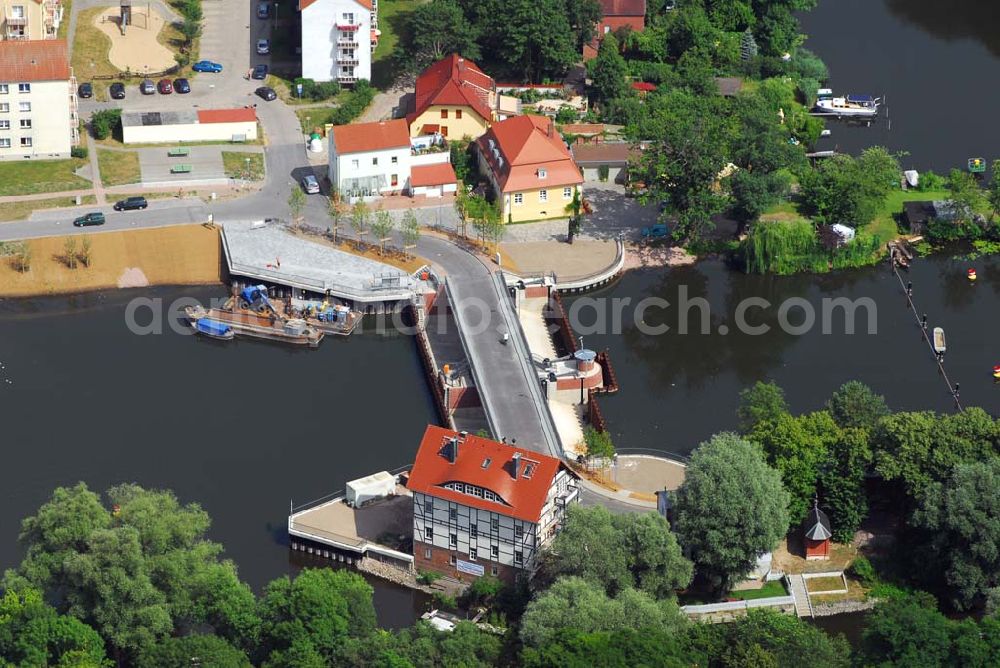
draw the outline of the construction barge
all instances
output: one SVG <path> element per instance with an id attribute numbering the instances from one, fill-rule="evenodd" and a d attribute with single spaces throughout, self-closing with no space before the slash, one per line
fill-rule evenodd
<path id="1" fill-rule="evenodd" d="M 324 333 L 310 326 L 303 319 L 280 319 L 274 314 L 265 315 L 251 311 L 220 308 L 207 309 L 199 305 L 185 308 L 185 314 L 195 331 L 216 338 L 223 338 L 206 332 L 206 322 L 219 324 L 221 329 L 228 329 L 235 336 L 242 336 L 302 345 L 317 347 L 324 337 Z"/>

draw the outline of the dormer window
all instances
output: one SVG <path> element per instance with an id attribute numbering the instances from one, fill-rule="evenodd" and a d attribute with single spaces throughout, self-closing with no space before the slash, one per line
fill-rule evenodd
<path id="1" fill-rule="evenodd" d="M 482 463 L 481 468 L 486 469 L 489 467 L 492 461 L 491 458 L 488 457 L 484 459 Z"/>
<path id="2" fill-rule="evenodd" d="M 541 179 L 545 179 L 547 176 L 547 170 L 545 169 L 539 169 L 538 172 L 538 177 Z"/>

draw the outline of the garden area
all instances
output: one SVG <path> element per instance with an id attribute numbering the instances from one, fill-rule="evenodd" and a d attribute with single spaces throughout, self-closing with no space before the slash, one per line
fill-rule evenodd
<path id="1" fill-rule="evenodd" d="M 89 189 L 93 186 L 90 181 L 74 173 L 88 162 L 81 158 L 71 158 L 63 160 L 37 160 L 0 162 L 0 196 L 27 195 L 49 192 L 56 192 Z"/>

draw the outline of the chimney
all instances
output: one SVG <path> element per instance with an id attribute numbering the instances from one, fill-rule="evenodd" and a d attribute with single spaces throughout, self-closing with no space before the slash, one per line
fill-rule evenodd
<path id="1" fill-rule="evenodd" d="M 514 479 L 517 480 L 519 476 L 519 468 L 521 456 L 520 452 L 515 452 L 513 456 L 513 469 L 512 474 Z"/>
<path id="2" fill-rule="evenodd" d="M 459 448 L 459 441 L 457 437 L 453 437 L 449 439 L 449 459 L 450 463 L 455 464 L 457 460 Z"/>

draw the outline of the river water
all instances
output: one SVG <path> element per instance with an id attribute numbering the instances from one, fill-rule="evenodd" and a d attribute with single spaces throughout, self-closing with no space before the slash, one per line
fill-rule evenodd
<path id="1" fill-rule="evenodd" d="M 370 334 L 327 338 L 316 351 L 241 340 L 221 343 L 167 330 L 161 335 L 136 336 L 126 326 L 126 304 L 135 297 L 160 299 L 165 305 L 180 297 L 194 297 L 204 302 L 225 292 L 218 288 L 160 288 L 0 302 L 0 418 L 3 424 L 3 484 L 0 488 L 0 569 L 15 565 L 21 556 L 16 541 L 20 520 L 35 511 L 57 486 L 83 481 L 99 493 L 117 482 L 135 482 L 148 487 L 173 489 L 183 502 L 199 502 L 214 520 L 209 536 L 223 544 L 245 580 L 258 590 L 269 580 L 294 571 L 285 533 L 289 501 L 300 503 L 342 489 L 347 480 L 411 462 L 424 427 L 437 419 L 411 338 Z M 375 583 L 382 624 L 394 626 L 411 624 L 417 599 L 407 592 Z M 145 325 L 151 318 L 144 309 L 137 319 Z"/>
<path id="2" fill-rule="evenodd" d="M 805 45 L 824 59 L 831 73 L 831 87 L 838 93 L 868 94 L 885 97 L 889 122 L 885 115 L 871 127 L 850 127 L 838 122 L 827 123 L 833 134 L 829 140 L 841 150 L 855 154 L 869 145 L 882 145 L 894 151 L 905 151 L 910 154 L 900 160 L 904 168 L 931 169 L 945 174 L 950 168 L 964 168 L 969 157 L 1000 158 L 1000 133 L 996 132 L 995 111 L 1000 105 L 1000 89 L 993 84 L 1000 76 L 1000 27 L 997 4 L 988 0 L 820 0 L 818 8 L 800 16 L 803 32 L 810 36 Z"/>

